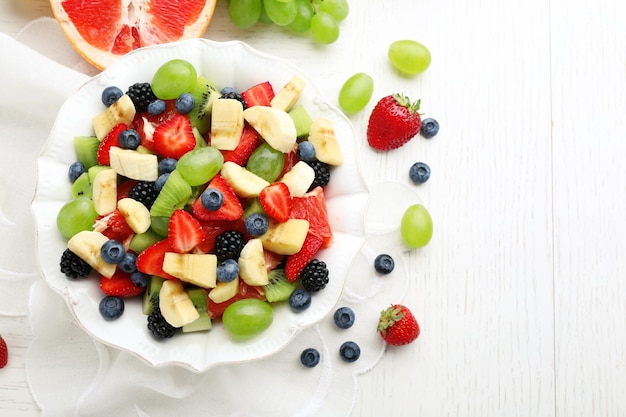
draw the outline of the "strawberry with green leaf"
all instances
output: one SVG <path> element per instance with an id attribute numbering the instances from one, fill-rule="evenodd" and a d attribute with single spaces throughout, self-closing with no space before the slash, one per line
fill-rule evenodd
<path id="1" fill-rule="evenodd" d="M 382 98 L 375 106 L 370 116 L 367 131 L 367 139 L 370 146 L 375 149 L 385 151 L 399 148 L 408 142 L 420 132 L 422 122 L 419 111 L 420 105 L 420 100 L 413 102 L 406 96 L 399 94 L 393 94 Z"/>
<path id="2" fill-rule="evenodd" d="M 420 328 L 418 323 L 411 311 L 406 306 L 399 304 L 395 304 L 382 311 L 379 320 L 378 327 L 378 331 L 381 336 L 388 344 L 396 346 L 404 345 L 412 342 L 420 335 Z"/>

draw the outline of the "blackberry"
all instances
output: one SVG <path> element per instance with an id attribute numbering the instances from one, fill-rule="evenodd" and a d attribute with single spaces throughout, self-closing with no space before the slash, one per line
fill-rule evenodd
<path id="1" fill-rule="evenodd" d="M 318 160 L 314 160 L 312 161 L 306 161 L 307 164 L 312 167 L 315 173 L 315 178 L 308 191 L 310 191 L 318 186 L 324 187 L 329 183 L 330 179 L 330 165 L 327 164 Z"/>
<path id="2" fill-rule="evenodd" d="M 316 292 L 322 290 L 326 286 L 329 281 L 329 272 L 325 263 L 317 259 L 313 259 L 305 266 L 300 275 L 301 283 L 306 290 L 310 292 Z"/>
<path id="3" fill-rule="evenodd" d="M 126 93 L 131 99 L 134 105 L 137 112 L 143 112 L 147 110 L 149 104 L 157 99 L 152 90 L 150 83 L 145 82 L 143 83 L 136 83 L 130 86 Z"/>
<path id="4" fill-rule="evenodd" d="M 242 104 L 244 110 L 247 108 L 246 103 L 242 96 L 238 93 L 234 91 L 229 91 L 225 93 L 220 97 L 218 98 L 225 99 L 234 99 L 238 101 Z"/>
<path id="5" fill-rule="evenodd" d="M 241 252 L 245 244 L 244 237 L 242 233 L 235 231 L 225 231 L 216 236 L 215 248 L 215 252 L 220 263 L 228 259 L 238 260 Z"/>
<path id="6" fill-rule="evenodd" d="M 83 277 L 87 275 L 91 272 L 92 268 L 90 265 L 69 249 L 66 249 L 63 253 L 61 257 L 60 264 L 60 268 L 61 272 L 65 274 L 69 279 L 75 279 Z"/>
<path id="7" fill-rule="evenodd" d="M 129 190 L 128 197 L 129 197 L 140 202 L 144 205 L 149 209 L 151 208 L 158 195 L 154 182 L 146 181 L 139 181 Z"/>
<path id="8" fill-rule="evenodd" d="M 169 338 L 173 337 L 177 329 L 167 322 L 164 318 L 158 305 L 147 318 L 147 327 L 155 338 L 162 339 Z"/>

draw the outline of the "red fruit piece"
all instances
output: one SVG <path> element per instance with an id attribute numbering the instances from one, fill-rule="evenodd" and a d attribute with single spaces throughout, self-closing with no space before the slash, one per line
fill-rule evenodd
<path id="1" fill-rule="evenodd" d="M 134 232 L 126 221 L 124 215 L 117 209 L 109 214 L 98 218 L 94 224 L 94 230 L 100 232 L 110 239 L 116 240 L 123 242 L 134 235 Z"/>
<path id="2" fill-rule="evenodd" d="M 367 131 L 367 139 L 370 146 L 375 149 L 385 151 L 395 149 L 401 147 L 419 133 L 421 126 L 421 117 L 419 113 L 420 99 L 412 103 L 408 97 L 398 94 L 394 94 L 382 98 L 376 105 L 370 115 Z"/>
<path id="3" fill-rule="evenodd" d="M 228 300 L 221 303 L 215 303 L 209 297 L 208 302 L 208 313 L 211 318 L 217 318 L 221 317 L 225 309 L 236 301 L 247 298 L 254 298 L 262 300 L 265 300 L 265 295 L 262 287 L 252 286 L 248 285 L 242 280 L 240 280 L 237 294 Z"/>
<path id="4" fill-rule="evenodd" d="M 299 160 L 296 153 L 297 149 L 297 145 L 295 145 L 293 149 L 290 152 L 284 153 L 284 162 L 283 169 L 280 174 L 278 178 L 280 178 L 292 169 L 295 164 L 299 162 Z"/>
<path id="5" fill-rule="evenodd" d="M 113 276 L 109 278 L 102 276 L 100 282 L 100 288 L 106 295 L 122 297 L 132 297 L 141 294 L 145 287 L 139 287 L 134 284 L 131 279 L 130 274 L 118 269 L 117 269 Z"/>
<path id="6" fill-rule="evenodd" d="M 300 250 L 300 251 L 292 255 L 287 256 L 285 264 L 285 271 L 287 279 L 291 282 L 295 281 L 308 262 L 312 260 L 322 245 L 322 239 L 315 235 L 308 233 Z"/>
<path id="7" fill-rule="evenodd" d="M 240 232 L 245 234 L 245 225 L 242 217 L 235 220 L 199 220 L 200 223 L 203 230 L 204 240 L 199 244 L 197 248 L 200 252 L 205 253 L 213 252 L 214 250 L 216 238 L 219 234 L 225 231 L 232 230 Z"/>
<path id="8" fill-rule="evenodd" d="M 256 85 L 241 93 L 242 97 L 246 103 L 246 107 L 250 107 L 259 105 L 262 106 L 270 106 L 270 103 L 273 98 L 275 94 L 272 85 L 267 81 L 261 83 Z"/>
<path id="9" fill-rule="evenodd" d="M 174 252 L 181 253 L 188 253 L 203 241 L 204 237 L 204 233 L 200 224 L 190 213 L 182 209 L 178 209 L 173 212 L 171 216 L 168 228 L 168 238 L 170 245 Z"/>
<path id="10" fill-rule="evenodd" d="M 235 220 L 241 217 L 243 213 L 243 208 L 237 196 L 232 188 L 228 183 L 221 175 L 217 174 L 209 183 L 207 188 L 214 188 L 220 191 L 224 199 L 222 206 L 216 210 L 207 210 L 202 204 L 201 197 L 197 198 L 192 205 L 192 211 L 195 217 L 200 220 Z"/>
<path id="11" fill-rule="evenodd" d="M 377 329 L 382 338 L 390 345 L 398 346 L 407 344 L 417 339 L 420 333 L 420 328 L 415 318 L 410 310 L 405 306 L 399 304 L 395 304 L 384 310 L 381 313 Z"/>
<path id="12" fill-rule="evenodd" d="M 117 191 L 117 199 L 118 201 L 124 198 L 127 198 L 130 191 L 137 183 L 137 181 L 128 179 L 120 184 L 118 184 Z"/>
<path id="13" fill-rule="evenodd" d="M 321 249 L 325 248 L 331 245 L 333 238 L 331 226 L 328 219 L 328 215 L 323 188 L 317 187 L 307 193 L 302 197 L 293 197 L 292 206 L 290 217 L 295 218 L 305 219 L 309 221 L 309 233 L 319 237 L 322 241 Z"/>
<path id="14" fill-rule="evenodd" d="M 109 152 L 110 148 L 114 146 L 119 147 L 119 134 L 128 128 L 126 124 L 120 123 L 112 128 L 107 134 L 101 141 L 97 151 L 97 160 L 100 165 L 110 165 L 110 159 Z"/>
<path id="15" fill-rule="evenodd" d="M 191 123 L 187 115 L 178 114 L 156 127 L 153 136 L 153 145 L 155 152 L 164 157 L 169 157 L 178 159 L 188 152 L 194 149 L 196 145 L 196 140 L 193 132 Z"/>
<path id="16" fill-rule="evenodd" d="M 8 348 L 6 342 L 2 336 L 0 334 L 0 368 L 4 368 L 7 365 L 8 361 Z"/>
<path id="17" fill-rule="evenodd" d="M 222 151 L 224 162 L 230 161 L 242 166 L 244 166 L 252 153 L 262 142 L 257 131 L 248 124 L 246 123 L 244 127 L 240 141 L 236 148 L 231 151 Z"/>
<path id="18" fill-rule="evenodd" d="M 279 222 L 284 222 L 289 219 L 292 203 L 292 198 L 288 186 L 282 182 L 275 182 L 263 188 L 259 195 L 259 201 L 264 211 L 275 220 Z"/>
<path id="19" fill-rule="evenodd" d="M 164 239 L 155 243 L 147 248 L 137 256 L 136 264 L 139 271 L 149 275 L 156 275 L 168 279 L 174 279 L 174 277 L 163 270 L 163 263 L 166 252 L 172 252 L 172 249 L 168 239 Z"/>

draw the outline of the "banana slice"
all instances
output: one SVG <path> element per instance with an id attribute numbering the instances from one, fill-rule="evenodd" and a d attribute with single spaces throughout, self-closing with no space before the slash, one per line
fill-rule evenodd
<path id="1" fill-rule="evenodd" d="M 104 261 L 101 256 L 101 249 L 103 244 L 109 240 L 106 236 L 99 232 L 95 231 L 81 231 L 70 238 L 68 242 L 68 248 L 93 268 L 99 273 L 108 278 L 112 277 L 116 269 L 116 264 L 110 264 Z"/>
<path id="2" fill-rule="evenodd" d="M 300 97 L 306 85 L 305 81 L 300 76 L 296 74 L 292 78 L 271 100 L 270 105 L 275 108 L 288 112 Z"/>
<path id="3" fill-rule="evenodd" d="M 105 215 L 114 211 L 117 206 L 117 174 L 115 170 L 111 169 L 103 169 L 96 174 L 92 184 L 92 196 L 95 210 L 100 215 Z"/>
<path id="4" fill-rule="evenodd" d="M 159 307 L 163 316 L 168 323 L 176 328 L 181 327 L 194 321 L 199 318 L 199 314 L 187 292 L 185 290 L 181 282 L 176 280 L 166 280 L 161 287 L 159 294 Z"/>
<path id="5" fill-rule="evenodd" d="M 270 282 L 265 260 L 262 241 L 258 238 L 253 238 L 247 242 L 241 252 L 238 260 L 239 268 L 240 268 L 239 273 L 240 278 L 249 285 L 256 286 L 265 285 Z"/>
<path id="6" fill-rule="evenodd" d="M 304 161 L 299 161 L 286 173 L 285 173 L 281 179 L 288 187 L 292 197 L 302 197 L 308 190 L 315 179 L 315 172 L 313 168 Z"/>
<path id="7" fill-rule="evenodd" d="M 308 140 L 314 147 L 316 157 L 319 161 L 324 162 L 330 165 L 337 166 L 343 164 L 343 154 L 340 147 L 331 121 L 323 118 L 318 118 L 312 123 L 310 130 Z"/>
<path id="8" fill-rule="evenodd" d="M 213 254 L 198 254 L 192 253 L 182 254 L 171 252 L 166 252 L 164 257 L 163 266 L 164 271 L 180 279 L 180 280 L 194 284 L 204 288 L 212 288 L 216 286 L 217 268 L 217 257 Z"/>
<path id="9" fill-rule="evenodd" d="M 114 103 L 93 118 L 92 123 L 95 134 L 99 140 L 102 140 L 111 129 L 118 124 L 121 123 L 128 125 L 133 121 L 136 113 L 135 107 L 131 99 L 128 95 L 124 94 Z"/>
<path id="10" fill-rule="evenodd" d="M 144 233 L 151 227 L 151 218 L 150 213 L 146 206 L 137 200 L 130 198 L 122 198 L 117 202 L 117 207 L 124 217 L 127 223 L 136 234 Z"/>
<path id="11" fill-rule="evenodd" d="M 263 138 L 273 148 L 284 153 L 290 152 L 295 144 L 297 139 L 297 131 L 293 119 L 284 111 L 277 108 L 265 106 L 253 106 L 244 110 L 243 114 L 244 118 Z"/>
<path id="12" fill-rule="evenodd" d="M 244 125 L 243 106 L 238 100 L 232 99 L 218 99 L 213 102 L 211 114 L 211 145 L 216 148 L 222 150 L 232 150 L 236 148 L 239 143 L 243 130 Z"/>
<path id="13" fill-rule="evenodd" d="M 158 177 L 158 156 L 148 153 L 142 153 L 135 150 L 119 148 L 114 146 L 109 149 L 110 161 L 110 165 L 118 174 L 137 181 L 155 181 Z"/>

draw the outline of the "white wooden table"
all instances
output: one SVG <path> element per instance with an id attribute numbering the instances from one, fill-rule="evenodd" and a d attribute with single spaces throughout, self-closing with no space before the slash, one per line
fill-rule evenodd
<path id="1" fill-rule="evenodd" d="M 338 43 L 323 47 L 268 26 L 241 31 L 229 23 L 225 0 L 219 0 L 215 16 L 205 36 L 214 40 L 240 39 L 265 52 L 286 58 L 309 73 L 332 102 L 344 80 L 359 70 L 369 73 L 375 81 L 374 98 L 365 111 L 351 118 L 363 140 L 362 157 L 368 182 L 392 180 L 408 184 L 408 167 L 420 159 L 434 170 L 430 180 L 417 190 L 435 218 L 435 236 L 428 247 L 411 255 L 412 281 L 406 298 L 424 328 L 418 343 L 388 351 L 374 370 L 358 378 L 359 390 L 353 415 L 363 417 L 398 416 L 556 416 L 625 416 L 626 410 L 626 162 L 626 18 L 620 0 L 495 1 L 353 0 Z M 379 155 L 366 147 L 364 135 L 368 114 L 378 98 L 397 91 L 422 99 L 423 111 L 441 121 L 441 133 L 430 141 L 416 139 L 399 151 Z M 0 371 L 0 415 L 15 417 L 39 416 L 24 377 L 24 356 L 32 337 L 26 317 L 3 318 L 0 332 L 10 341 L 11 365 Z M 434 60 L 427 72 L 410 80 L 396 76 L 385 57 L 388 44 L 403 37 L 418 40 L 430 48 Z M 47 0 L 8 0 L 0 2 L 0 30 L 14 36 L 32 18 L 51 15 Z"/>

